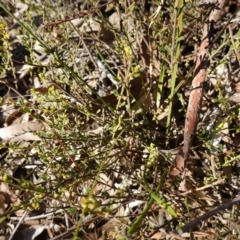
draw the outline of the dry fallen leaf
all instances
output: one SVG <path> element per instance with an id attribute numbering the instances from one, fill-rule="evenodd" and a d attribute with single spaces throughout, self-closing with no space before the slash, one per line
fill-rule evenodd
<path id="1" fill-rule="evenodd" d="M 0 136 L 1 140 L 6 141 L 13 140 L 11 141 L 30 140 L 40 141 L 41 139 L 37 136 L 34 135 L 28 132 L 40 130 L 41 128 L 41 126 L 39 122 L 35 121 L 36 122 L 28 122 L 16 124 L 8 127 L 2 128 L 0 128 Z"/>
<path id="2" fill-rule="evenodd" d="M 6 200 L 3 194 L 0 193 L 0 213 L 1 215 L 4 214 L 5 210 L 5 202 Z"/>
<path id="3" fill-rule="evenodd" d="M 0 122 L 3 123 L 8 122 L 10 121 L 5 119 L 11 118 L 13 118 L 11 117 L 17 113 L 15 112 L 18 112 L 15 107 L 14 104 L 8 105 L 9 104 L 4 104 L 2 107 L 0 118 Z"/>
<path id="4" fill-rule="evenodd" d="M 39 226 L 35 226 L 22 230 L 24 231 L 21 231 L 22 236 L 24 237 L 23 240 L 32 240 L 34 239 L 42 233 L 46 228 L 46 226 L 45 226 L 37 225 Z"/>

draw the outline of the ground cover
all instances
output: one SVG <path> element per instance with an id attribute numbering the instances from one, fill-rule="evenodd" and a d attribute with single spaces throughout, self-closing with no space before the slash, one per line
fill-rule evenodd
<path id="1" fill-rule="evenodd" d="M 0 92 L 1 100 L 0 135 L 1 141 L 0 184 L 1 239 L 210 239 L 239 239 L 239 234 L 239 123 L 239 46 L 240 42 L 238 1 L 171 1 L 167 0 L 151 1 L 101 1 L 63 0 L 9 1 L 1 0 L 0 5 Z"/>

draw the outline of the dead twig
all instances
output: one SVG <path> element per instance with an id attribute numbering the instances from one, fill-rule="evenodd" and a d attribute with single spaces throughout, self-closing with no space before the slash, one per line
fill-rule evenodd
<path id="1" fill-rule="evenodd" d="M 230 208 L 235 204 L 239 202 L 240 202 L 240 196 L 238 196 L 231 201 L 227 203 L 223 204 L 208 212 L 190 222 L 186 224 L 181 228 L 173 232 L 181 235 L 182 233 L 187 232 L 194 228 L 195 227 L 203 221 L 205 221 L 209 218 L 219 213 L 220 212 Z"/>
<path id="2" fill-rule="evenodd" d="M 108 1 L 108 2 L 98 6 L 94 7 L 87 11 L 82 12 L 78 14 L 74 15 L 70 17 L 67 17 L 63 19 L 55 21 L 56 22 L 49 23 L 45 23 L 44 26 L 45 27 L 55 26 L 60 24 L 74 20 L 80 18 L 91 15 L 92 14 L 103 7 L 108 5 L 114 2 L 116 0 L 111 0 L 113 1 Z"/>

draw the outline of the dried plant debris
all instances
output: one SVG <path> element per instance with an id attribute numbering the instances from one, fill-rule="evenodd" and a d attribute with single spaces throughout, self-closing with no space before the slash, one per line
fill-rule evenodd
<path id="1" fill-rule="evenodd" d="M 239 54 L 239 27 L 240 5 L 237 0 L 227 1 L 218 0 L 212 1 L 166 1 L 65 0 L 23 1 L 16 0 L 4 1 L 0 3 L 0 100 L 1 104 L 0 131 L 1 146 L 0 151 L 0 239 L 204 239 L 238 239 L 239 231 L 239 118 L 239 69 L 240 65 Z"/>

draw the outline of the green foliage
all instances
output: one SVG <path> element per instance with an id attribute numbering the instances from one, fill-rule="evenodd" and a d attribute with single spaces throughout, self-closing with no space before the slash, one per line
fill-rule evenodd
<path id="1" fill-rule="evenodd" d="M 21 114 L 28 117 L 29 121 L 36 120 L 41 123 L 42 129 L 36 133 L 42 140 L 20 145 L 16 143 L 2 143 L 1 147 L 9 150 L 5 160 L 9 167 L 7 172 L 1 169 L 2 181 L 18 191 L 25 194 L 17 206 L 11 206 L 10 213 L 16 209 L 27 209 L 32 212 L 41 211 L 48 206 L 55 211 L 65 208 L 72 225 L 76 226 L 72 239 L 80 239 L 80 235 L 85 231 L 85 219 L 90 215 L 94 215 L 98 219 L 115 219 L 117 223 L 113 229 L 103 232 L 104 239 L 134 239 L 141 236 L 145 239 L 162 226 L 157 214 L 164 213 L 164 227 L 175 229 L 186 221 L 185 212 L 191 215 L 195 205 L 200 208 L 207 205 L 206 200 L 187 201 L 179 207 L 180 201 L 175 199 L 175 184 L 170 181 L 167 174 L 175 153 L 171 150 L 179 147 L 182 136 L 184 116 L 187 104 L 187 88 L 192 76 L 195 54 L 187 49 L 199 44 L 200 39 L 197 26 L 202 24 L 197 16 L 200 11 L 189 1 L 155 1 L 148 10 L 137 1 L 123 1 L 108 3 L 109 10 L 99 7 L 99 1 L 86 1 L 86 10 L 79 13 L 82 22 L 80 27 L 73 24 L 74 17 L 70 16 L 66 6 L 61 0 L 55 5 L 51 5 L 49 1 L 42 1 L 41 5 L 26 1 L 28 8 L 25 14 L 16 16 L 8 5 L 0 4 L 0 6 L 19 26 L 15 33 L 29 53 L 22 64 L 28 67 L 27 74 L 22 77 L 13 60 L 12 45 L 6 21 L 0 21 L 0 55 L 1 59 L 0 78 L 3 82 L 14 75 L 14 84 L 7 86 L 9 91 L 20 93 L 13 102 Z M 237 119 L 239 115 L 238 107 L 232 111 L 221 82 L 218 78 L 213 90 L 217 97 L 208 104 L 218 105 L 223 117 L 217 116 L 210 132 L 206 130 L 204 124 L 198 127 L 197 138 L 204 150 L 220 157 L 224 150 L 223 143 L 213 148 L 213 139 L 222 133 L 226 122 L 231 122 L 234 134 L 239 132 Z M 229 51 L 220 61 L 213 62 L 209 75 L 226 62 L 234 49 L 239 46 L 239 32 L 234 46 L 225 33 L 219 43 L 219 48 L 214 50 L 211 57 L 216 60 L 221 49 L 228 47 Z M 216 164 L 217 168 L 228 166 L 238 158 L 239 154 L 235 152 L 227 156 L 223 156 L 224 161 Z M 115 19 L 118 24 L 112 23 L 109 18 L 110 10 L 117 14 L 120 19 Z M 207 167 L 205 182 L 212 182 L 215 178 Z M 39 27 L 34 19 L 39 15 L 44 23 Z M 122 207 L 129 215 L 118 215 Z M 141 201 L 138 206 L 130 207 L 129 203 Z M 21 92 L 21 87 L 24 83 L 27 87 L 26 92 Z M 14 172 L 17 168 L 20 172 L 19 176 Z M 38 88 L 34 84 L 36 79 L 39 83 Z M 12 160 L 18 158 L 19 164 Z M 58 7 L 65 10 L 57 11 Z M 167 153 L 161 153 L 162 148 Z"/>

